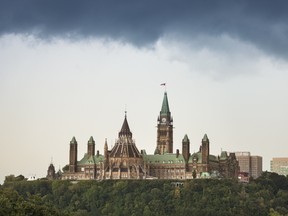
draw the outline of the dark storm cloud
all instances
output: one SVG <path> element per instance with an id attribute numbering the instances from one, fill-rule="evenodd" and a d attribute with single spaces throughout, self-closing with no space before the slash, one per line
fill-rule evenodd
<path id="1" fill-rule="evenodd" d="M 209 1 L 205 0 L 198 1 L 186 0 L 173 1 L 169 0 L 128 0 L 122 1 L 100 0 L 0 0 L 0 34 L 13 33 L 34 34 L 40 37 L 52 37 L 56 36 L 73 37 L 88 37 L 93 36 L 124 40 L 131 42 L 137 45 L 141 45 L 153 42 L 162 36 L 171 33 L 180 35 L 186 38 L 193 38 L 194 36 L 203 35 L 215 36 L 223 34 L 227 34 L 245 41 L 251 42 L 261 49 L 267 52 L 271 52 L 279 56 L 288 56 L 288 1 L 270 0 L 245 0 L 241 1 L 223 0 L 213 0 Z"/>

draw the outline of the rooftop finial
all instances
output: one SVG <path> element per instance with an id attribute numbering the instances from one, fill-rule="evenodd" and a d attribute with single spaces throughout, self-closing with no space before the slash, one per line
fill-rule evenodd
<path id="1" fill-rule="evenodd" d="M 127 118 L 126 114 L 127 116 L 127 111 L 125 111 L 125 116 L 124 121 L 122 125 L 121 131 L 119 132 L 119 136 L 122 135 L 128 135 L 132 137 L 132 133 L 131 133 L 128 123 Z"/>

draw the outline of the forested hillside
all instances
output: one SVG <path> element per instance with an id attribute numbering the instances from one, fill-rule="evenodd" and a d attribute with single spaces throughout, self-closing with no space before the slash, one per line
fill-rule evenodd
<path id="1" fill-rule="evenodd" d="M 176 181 L 154 180 L 144 180 L 92 181 L 81 181 L 77 182 L 63 181 L 54 181 L 40 180 L 29 182 L 20 177 L 18 178 L 6 178 L 4 183 L 0 188 L 0 215 L 70 215 L 74 216 L 97 215 L 127 215 L 131 216 L 142 215 L 182 215 L 262 215 L 288 215 L 288 178 L 274 173 L 265 172 L 260 178 L 253 180 L 248 184 L 242 184 L 232 180 L 201 179 L 181 181 L 179 185 Z"/>

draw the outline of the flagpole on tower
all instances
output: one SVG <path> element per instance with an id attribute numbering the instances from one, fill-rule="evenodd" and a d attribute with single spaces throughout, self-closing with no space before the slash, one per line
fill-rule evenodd
<path id="1" fill-rule="evenodd" d="M 161 83 L 160 86 L 164 86 L 165 88 L 165 93 L 166 91 L 166 83 Z"/>

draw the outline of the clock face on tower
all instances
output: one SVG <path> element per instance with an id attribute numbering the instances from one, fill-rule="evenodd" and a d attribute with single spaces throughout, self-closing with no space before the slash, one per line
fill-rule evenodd
<path id="1" fill-rule="evenodd" d="M 162 118 L 162 123 L 165 123 L 166 122 L 166 118 Z"/>

